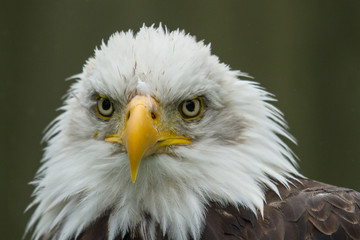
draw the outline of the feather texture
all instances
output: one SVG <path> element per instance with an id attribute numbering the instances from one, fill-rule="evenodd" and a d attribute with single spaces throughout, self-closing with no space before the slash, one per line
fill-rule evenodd
<path id="1" fill-rule="evenodd" d="M 302 179 L 289 189 L 279 185 L 279 190 L 281 198 L 271 190 L 266 195 L 266 204 L 264 210 L 264 219 L 260 218 L 247 209 L 242 207 L 237 209 L 233 206 L 228 206 L 224 208 L 215 204 L 209 207 L 206 220 L 206 226 L 203 235 L 203 239 L 255 239 L 280 240 L 285 239 L 298 240 L 313 239 L 311 240 L 330 239 L 334 240 L 353 239 L 360 239 L 360 193 L 350 189 L 337 187 L 307 179 Z"/>
<path id="2" fill-rule="evenodd" d="M 289 189 L 279 185 L 279 189 L 281 198 L 273 191 L 269 190 L 266 195 L 266 204 L 264 208 L 264 219 L 259 212 L 257 215 L 248 209 L 241 206 L 236 207 L 231 205 L 226 206 L 222 206 L 217 203 L 210 203 L 207 208 L 205 221 L 201 239 L 208 240 L 245 240 L 249 239 L 258 240 L 311 240 L 329 239 L 333 240 L 356 239 L 360 239 L 360 193 L 354 191 L 350 189 L 336 187 L 307 179 L 301 179 Z M 107 239 L 109 214 L 107 213 L 98 219 L 83 232 L 78 240 Z M 168 239 L 162 233 L 159 227 L 156 228 L 154 237 L 144 234 L 139 225 L 133 233 L 126 235 L 124 239 L 129 240 L 154 239 Z M 122 239 L 119 235 L 116 239 Z"/>

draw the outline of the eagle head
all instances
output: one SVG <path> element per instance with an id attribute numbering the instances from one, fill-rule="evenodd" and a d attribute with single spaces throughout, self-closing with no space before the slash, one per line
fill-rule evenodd
<path id="1" fill-rule="evenodd" d="M 274 99 L 244 73 L 232 70 L 211 53 L 210 46 L 179 30 L 170 32 L 162 27 L 144 27 L 137 32 L 118 32 L 112 35 L 108 41 L 95 50 L 94 56 L 87 60 L 82 73 L 72 77 L 77 80 L 71 86 L 59 116 L 53 121 L 44 138 L 47 144 L 40 169 L 34 182 L 36 187 L 34 205 L 38 205 L 28 226 L 35 227 L 34 236 L 35 240 L 50 233 L 56 239 L 69 239 L 77 236 L 96 219 L 109 212 L 109 240 L 119 235 L 123 236 L 139 226 L 153 236 L 156 226 L 171 239 L 199 239 L 206 205 L 212 202 L 225 206 L 229 204 L 245 206 L 255 212 L 263 212 L 265 188 L 277 191 L 276 182 L 286 185 L 293 176 L 298 175 L 293 155 L 281 138 L 293 139 L 285 130 L 286 126 L 280 112 L 269 103 Z"/>

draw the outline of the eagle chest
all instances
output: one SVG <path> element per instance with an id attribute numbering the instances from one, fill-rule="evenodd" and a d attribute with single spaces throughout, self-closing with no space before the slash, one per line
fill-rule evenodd
<path id="1" fill-rule="evenodd" d="M 335 240 L 352 239 L 360 239 L 360 194 L 352 190 L 333 186 L 306 179 L 303 179 L 289 189 L 282 187 L 279 188 L 281 199 L 273 191 L 268 191 L 266 198 L 267 203 L 264 210 L 264 217 L 261 217 L 260 212 L 257 217 L 251 210 L 241 207 L 237 208 L 233 206 L 222 207 L 216 203 L 212 203 L 208 206 L 203 231 L 200 239 L 209 240 L 219 240 L 223 239 L 232 240 L 240 239 L 245 240 L 249 239 L 274 240 L 302 240 L 331 239 Z M 84 231 L 78 240 L 103 239 L 107 239 L 109 213 L 106 213 Z M 144 240 L 151 239 L 146 223 L 142 226 L 138 226 L 135 231 L 126 235 L 123 239 L 130 240 Z M 155 224 L 155 239 L 168 239 L 167 236 L 163 236 L 162 232 L 158 224 Z M 145 222 L 152 223 L 151 216 L 145 216 Z M 116 239 L 121 239 L 119 235 Z"/>

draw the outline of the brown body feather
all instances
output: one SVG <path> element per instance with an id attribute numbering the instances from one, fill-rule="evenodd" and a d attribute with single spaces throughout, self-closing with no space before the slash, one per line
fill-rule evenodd
<path id="1" fill-rule="evenodd" d="M 280 199 L 276 193 L 269 190 L 266 195 L 266 204 L 264 208 L 264 218 L 259 214 L 256 216 L 248 209 L 232 206 L 222 207 L 215 204 L 210 204 L 207 210 L 206 220 L 201 239 L 208 240 L 230 240 L 247 239 L 280 240 L 284 239 L 289 240 L 335 240 L 360 239 L 360 193 L 350 189 L 337 187 L 307 179 L 300 179 L 300 181 L 295 183 L 288 189 L 279 184 Z M 108 222 L 109 214 L 107 213 L 98 219 L 79 236 L 78 240 L 98 240 L 107 239 L 108 233 Z M 139 229 L 130 235 L 126 235 L 124 239 L 129 240 L 133 240 L 148 239 L 145 233 Z M 167 236 L 163 237 L 162 231 L 157 226 L 157 239 L 167 239 Z M 121 239 L 120 236 L 115 239 Z"/>

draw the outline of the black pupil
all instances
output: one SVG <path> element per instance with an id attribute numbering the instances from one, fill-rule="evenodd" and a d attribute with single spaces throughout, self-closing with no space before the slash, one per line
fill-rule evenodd
<path id="1" fill-rule="evenodd" d="M 111 107 L 111 103 L 108 99 L 104 99 L 102 103 L 102 108 L 105 110 L 109 110 Z"/>
<path id="2" fill-rule="evenodd" d="M 189 112 L 193 112 L 195 109 L 195 105 L 194 101 L 190 100 L 192 101 L 187 101 L 186 104 L 186 108 Z"/>

